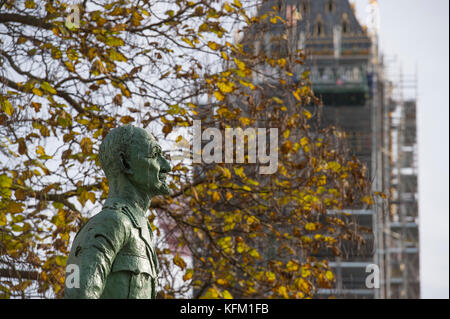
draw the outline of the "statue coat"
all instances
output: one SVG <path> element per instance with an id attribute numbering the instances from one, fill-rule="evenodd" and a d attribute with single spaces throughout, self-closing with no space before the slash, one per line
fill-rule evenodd
<path id="1" fill-rule="evenodd" d="M 75 299 L 84 298 L 129 299 L 144 298 L 155 298 L 158 272 L 158 266 L 151 227 L 143 212 L 139 207 L 123 202 L 118 199 L 107 199 L 102 211 L 93 217 L 83 226 L 75 237 L 67 263 L 78 265 L 80 272 L 79 288 L 65 288 L 65 298 Z"/>

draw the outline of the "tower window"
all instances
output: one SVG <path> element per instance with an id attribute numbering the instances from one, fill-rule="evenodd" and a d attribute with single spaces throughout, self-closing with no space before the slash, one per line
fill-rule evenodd
<path id="1" fill-rule="evenodd" d="M 349 33 L 349 25 L 348 21 L 343 21 L 342 26 L 342 30 L 343 34 L 345 34 Z"/>
<path id="2" fill-rule="evenodd" d="M 326 3 L 326 12 L 331 13 L 333 13 L 335 8 L 334 4 L 334 0 L 328 0 Z"/>
<path id="3" fill-rule="evenodd" d="M 303 2 L 302 0 L 300 7 L 303 14 L 307 14 L 309 11 L 309 0 L 304 0 Z"/>
<path id="4" fill-rule="evenodd" d="M 323 31 L 323 23 L 320 21 L 319 20 L 316 24 L 316 33 L 318 36 L 322 36 L 324 32 Z"/>
<path id="5" fill-rule="evenodd" d="M 342 24 L 341 22 L 342 32 L 343 34 L 347 34 L 350 33 L 350 23 L 348 17 L 348 16 L 345 12 L 342 17 Z"/>

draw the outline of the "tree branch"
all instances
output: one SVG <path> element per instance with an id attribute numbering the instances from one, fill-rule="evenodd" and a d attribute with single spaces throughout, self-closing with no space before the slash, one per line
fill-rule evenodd
<path id="1" fill-rule="evenodd" d="M 54 26 L 53 24 L 49 23 L 44 19 L 27 15 L 27 16 L 22 15 L 13 13 L 4 13 L 0 14 L 0 23 L 5 23 L 12 22 L 19 23 L 44 29 L 51 30 Z"/>
<path id="2" fill-rule="evenodd" d="M 36 271 L 26 271 L 20 270 L 4 269 L 0 269 L 0 277 L 13 278 L 19 279 L 38 280 L 40 274 Z"/>

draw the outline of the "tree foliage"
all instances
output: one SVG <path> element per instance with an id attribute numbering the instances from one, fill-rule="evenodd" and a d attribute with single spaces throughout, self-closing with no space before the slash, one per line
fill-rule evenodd
<path id="1" fill-rule="evenodd" d="M 331 287 L 335 279 L 325 259 L 314 257 L 321 248 L 339 254 L 340 241 L 362 239 L 348 219 L 328 212 L 364 202 L 370 203 L 364 169 L 356 159 L 349 156 L 341 141 L 340 133 L 332 129 L 311 128 L 316 114 L 307 106 L 317 102 L 306 73 L 294 81 L 294 72 L 300 68 L 304 59 L 302 52 L 271 53 L 257 52 L 247 40 L 235 41 L 232 29 L 250 30 L 257 25 L 287 25 L 278 11 L 263 17 L 252 16 L 255 2 L 195 0 L 147 1 L 83 1 L 78 5 L 79 25 L 67 24 L 67 19 L 75 9 L 62 1 L 45 0 L 7 1 L 0 4 L 0 94 L 0 156 L 2 163 L 0 175 L 0 268 L 8 271 L 9 277 L 0 278 L 0 293 L 5 297 L 25 296 L 59 297 L 63 294 L 65 266 L 72 236 L 107 196 L 108 186 L 99 165 L 97 154 L 102 139 L 115 126 L 131 123 L 151 129 L 159 139 L 170 137 L 177 128 L 191 126 L 194 119 L 201 118 L 205 105 L 216 110 L 211 116 L 203 118 L 205 125 L 213 124 L 221 127 L 277 127 L 281 131 L 278 172 L 262 179 L 255 175 L 255 164 L 216 164 L 197 167 L 193 177 L 191 165 L 181 162 L 174 163 L 171 182 L 172 196 L 153 199 L 150 220 L 161 243 L 158 250 L 162 275 L 161 297 L 169 298 L 183 295 L 194 287 L 195 297 L 228 298 L 233 296 L 299 298 L 312 296 L 317 287 Z M 180 270 L 185 284 L 175 285 L 174 269 Z M 261 83 L 256 75 L 268 69 L 273 71 Z"/>

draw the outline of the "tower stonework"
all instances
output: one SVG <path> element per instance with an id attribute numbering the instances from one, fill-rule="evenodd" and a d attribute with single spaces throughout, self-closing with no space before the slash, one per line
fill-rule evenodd
<path id="1" fill-rule="evenodd" d="M 263 49 L 266 54 L 282 56 L 299 50 L 306 55 L 305 65 L 298 66 L 294 73 L 298 81 L 307 70 L 315 95 L 323 101 L 321 116 L 322 126 L 332 125 L 345 132 L 349 146 L 357 157 L 367 168 L 368 175 L 373 185 L 373 191 L 386 193 L 386 199 L 378 199 L 372 208 L 347 207 L 345 211 L 353 216 L 360 226 L 371 228 L 373 235 L 367 237 L 366 248 L 358 251 L 351 249 L 342 257 L 327 256 L 336 276 L 336 283 L 333 289 L 319 290 L 317 298 L 335 296 L 341 298 L 420 298 L 417 178 L 416 161 L 417 155 L 415 98 L 404 99 L 402 94 L 394 94 L 393 91 L 401 91 L 402 81 L 392 82 L 384 76 L 383 56 L 378 52 L 377 35 L 363 27 L 356 17 L 354 9 L 348 0 L 269 0 L 262 2 L 258 9 L 259 16 L 275 11 L 285 22 L 268 24 L 249 30 L 243 37 L 248 49 L 260 53 Z M 366 279 L 371 273 L 374 265 L 379 272 L 379 288 L 367 286 Z M 268 80 L 261 76 L 260 82 Z"/>

